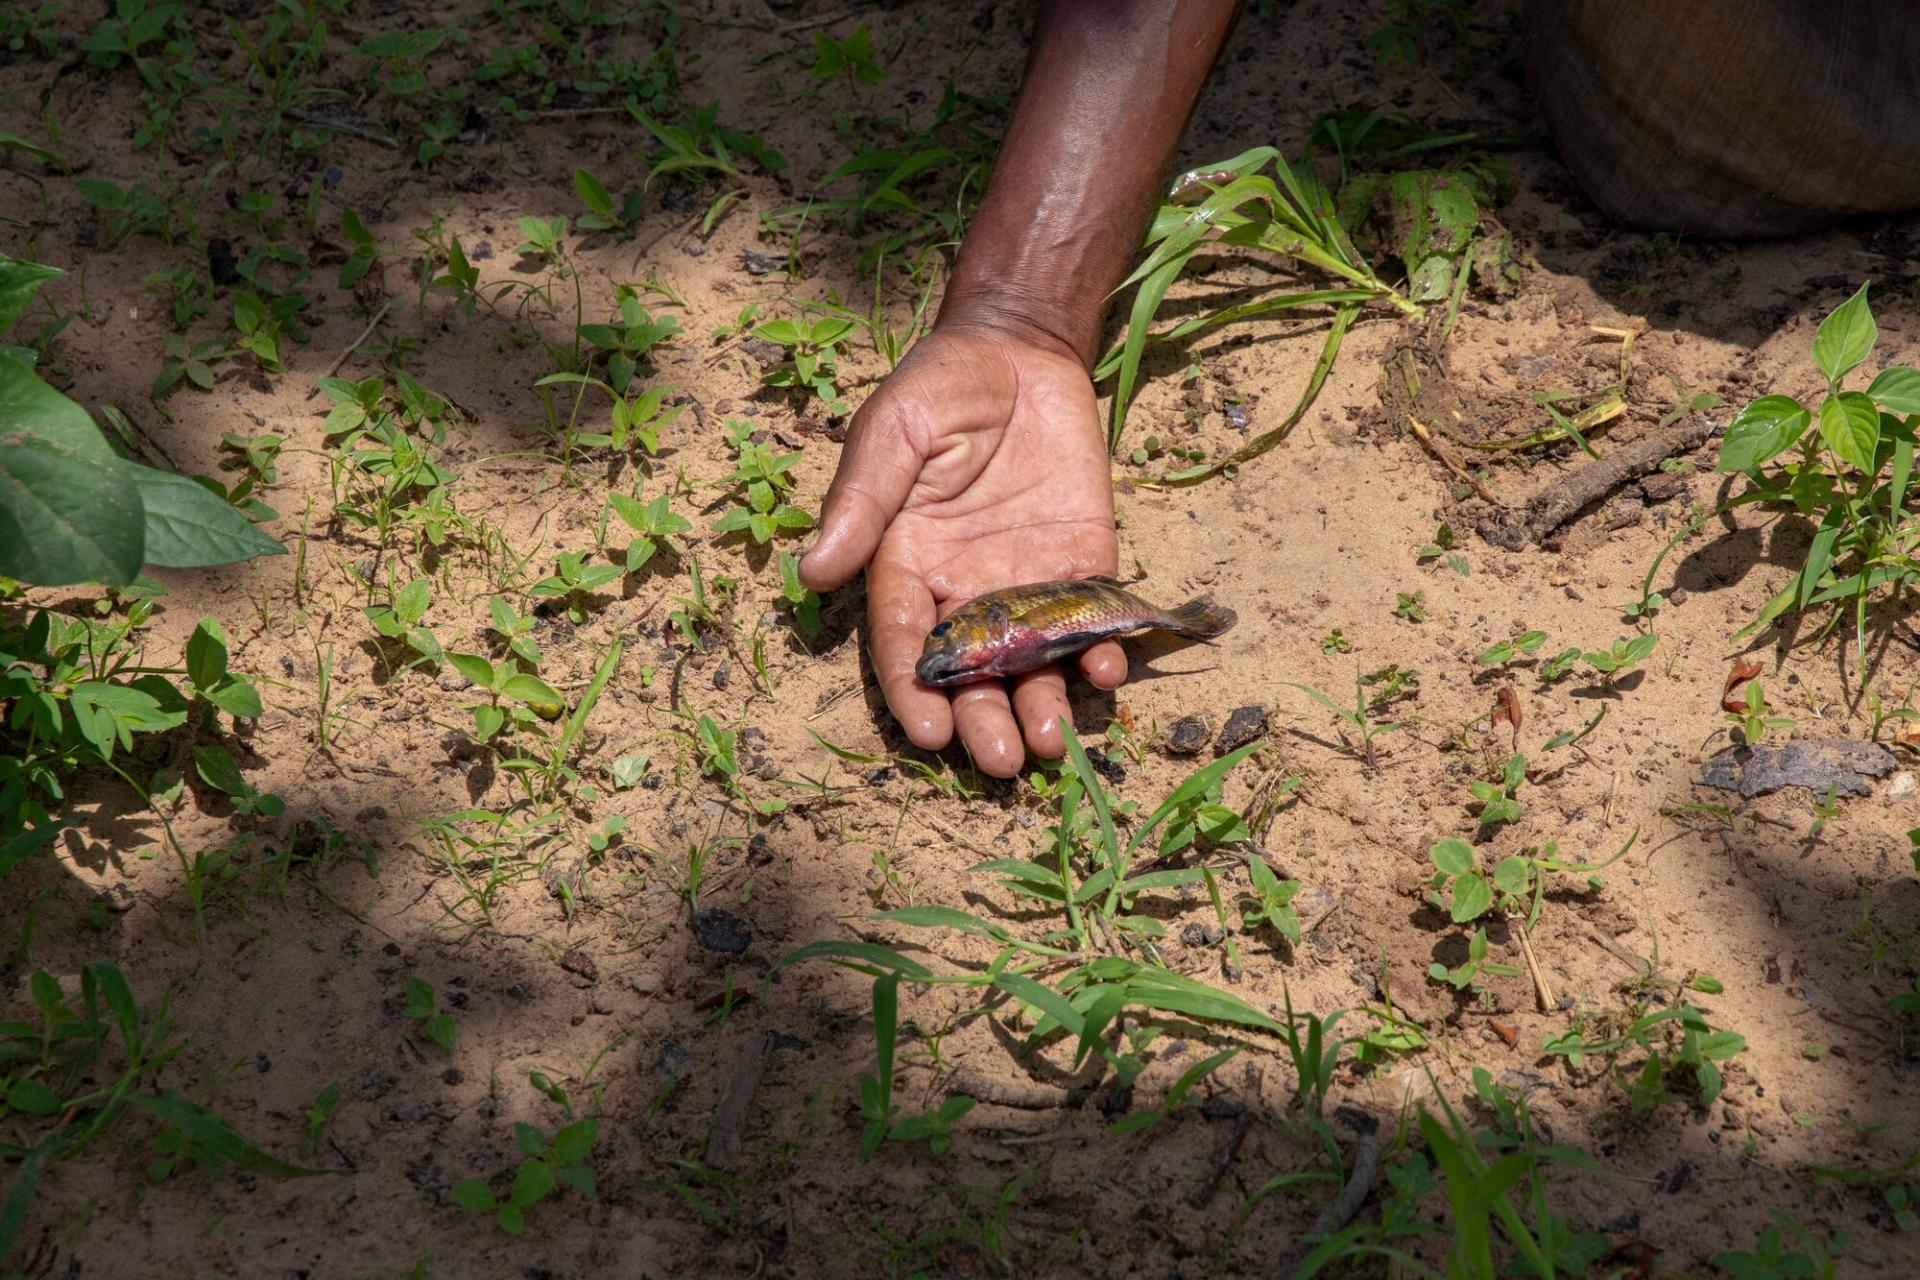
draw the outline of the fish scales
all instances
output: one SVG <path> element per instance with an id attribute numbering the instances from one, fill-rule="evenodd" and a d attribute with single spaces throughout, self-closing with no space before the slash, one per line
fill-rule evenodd
<path id="1" fill-rule="evenodd" d="M 1086 648 L 1104 638 L 1148 630 L 1159 630 L 1207 641 L 1233 626 L 1235 614 L 1203 596 L 1169 611 L 1153 605 L 1111 578 L 1093 578 L 1025 585 L 988 593 L 962 604 L 930 632 L 915 672 L 925 684 L 945 686 L 1032 671 Z"/>

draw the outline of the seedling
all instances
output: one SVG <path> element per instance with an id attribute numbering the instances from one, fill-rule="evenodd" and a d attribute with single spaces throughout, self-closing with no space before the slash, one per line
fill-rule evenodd
<path id="1" fill-rule="evenodd" d="M 1609 650 L 1584 652 L 1580 656 L 1599 676 L 1604 687 L 1610 688 L 1621 675 L 1634 669 L 1652 653 L 1658 642 L 1658 637 L 1651 633 L 1637 635 L 1631 640 L 1618 637 Z"/>
<path id="2" fill-rule="evenodd" d="M 1373 690 L 1368 699 L 1368 710 L 1378 713 L 1399 699 L 1416 695 L 1421 684 L 1418 670 L 1403 668 L 1395 663 L 1358 677 L 1358 685 Z"/>
<path id="3" fill-rule="evenodd" d="M 590 832 L 586 838 L 589 849 L 593 855 L 597 856 L 605 853 L 608 848 L 617 843 L 627 821 L 624 816 L 616 815 L 606 819 L 599 830 Z M 641 757 L 641 769 L 645 768 L 645 757 Z"/>
<path id="4" fill-rule="evenodd" d="M 1448 567 L 1462 577 L 1470 576 L 1470 566 L 1465 556 L 1458 553 L 1456 536 L 1449 524 L 1441 523 L 1437 528 L 1434 541 L 1417 552 L 1417 562 L 1424 565 L 1444 560 Z"/>
<path id="5" fill-rule="evenodd" d="M 1354 710 L 1343 710 L 1328 697 L 1313 687 L 1295 682 L 1283 682 L 1305 693 L 1338 717 L 1345 727 L 1337 730 L 1342 748 L 1349 754 L 1364 760 L 1369 769 L 1378 767 L 1378 757 L 1375 739 L 1408 726 L 1411 720 L 1375 724 L 1369 717 L 1368 687 L 1356 676 Z M 1360 741 L 1358 746 L 1348 737 L 1347 729 L 1351 729 Z"/>
<path id="6" fill-rule="evenodd" d="M 821 631 L 820 611 L 821 600 L 818 594 L 801 582 L 798 572 L 799 558 L 782 551 L 779 558 L 781 577 L 781 593 L 795 624 L 803 636 L 812 637 Z"/>
<path id="7" fill-rule="evenodd" d="M 1248 860 L 1248 868 L 1255 896 L 1241 899 L 1242 928 L 1250 932 L 1264 925 L 1270 926 L 1291 944 L 1298 944 L 1301 937 L 1300 921 L 1290 903 L 1300 888 L 1298 881 L 1278 879 L 1264 859 L 1256 854 Z"/>
<path id="8" fill-rule="evenodd" d="M 1628 1091 L 1630 1109 L 1635 1115 L 1646 1114 L 1669 1100 L 1693 1100 L 1701 1109 L 1710 1106 L 1722 1090 L 1723 1078 L 1719 1063 L 1728 1061 L 1745 1048 L 1744 1038 L 1735 1032 L 1712 1029 L 1701 1014 L 1689 1005 L 1659 1010 L 1636 1018 L 1617 1036 L 1596 1042 L 1587 1041 L 1580 1027 L 1547 1038 L 1543 1046 L 1547 1053 L 1565 1056 L 1576 1070 L 1583 1067 L 1588 1057 L 1614 1058 L 1633 1048 L 1649 1055 L 1633 1078 L 1615 1073 L 1614 1080 Z"/>
<path id="9" fill-rule="evenodd" d="M 507 647 L 512 655 L 537 669 L 542 660 L 542 654 L 533 635 L 538 620 L 531 614 L 519 615 L 502 597 L 494 596 L 489 598 L 490 628 Z"/>
<path id="10" fill-rule="evenodd" d="M 639 784 L 646 774 L 650 761 L 646 754 L 636 753 L 615 758 L 608 767 L 609 776 L 616 790 L 627 790 Z"/>
<path id="11" fill-rule="evenodd" d="M 1829 1240 L 1824 1240 L 1780 1210 L 1772 1210 L 1769 1215 L 1774 1224 L 1764 1228 L 1752 1251 L 1722 1251 L 1712 1256 L 1712 1265 L 1737 1280 L 1833 1280 L 1838 1274 L 1837 1261 L 1851 1242 L 1846 1231 L 1837 1231 Z M 1798 1248 L 1791 1248 L 1782 1237 L 1783 1229 Z"/>
<path id="12" fill-rule="evenodd" d="M 582 324 L 578 329 L 580 338 L 594 347 L 604 356 L 608 371 L 608 381 L 614 393 L 625 396 L 634 374 L 644 366 L 650 369 L 649 359 L 654 348 L 680 333 L 678 321 L 672 316 L 655 317 L 646 310 L 632 286 L 623 284 L 616 292 L 619 318 L 612 324 Z"/>
<path id="13" fill-rule="evenodd" d="M 1582 650 L 1576 646 L 1565 649 L 1541 664 L 1537 673 L 1539 681 L 1544 685 L 1554 683 L 1562 679 L 1572 671 L 1574 665 L 1582 655 Z"/>
<path id="14" fill-rule="evenodd" d="M 563 1186 L 591 1197 L 597 1196 L 596 1181 L 587 1161 L 597 1137 L 597 1119 L 589 1117 L 560 1128 L 550 1137 L 534 1125 L 516 1122 L 514 1129 L 515 1144 L 522 1157 L 504 1199 L 497 1197 L 490 1178 L 468 1178 L 454 1185 L 451 1192 L 454 1203 L 471 1212 L 491 1214 L 502 1231 L 517 1237 L 525 1228 L 525 1212 Z"/>
<path id="15" fill-rule="evenodd" d="M 423 663 L 436 665 L 444 660 L 444 651 L 431 630 L 420 624 L 431 602 L 431 585 L 427 579 L 416 579 L 397 592 L 389 604 L 365 607 L 364 613 L 382 638 L 401 640 L 417 655 L 401 669 L 406 670 Z"/>
<path id="16" fill-rule="evenodd" d="M 1543 645 L 1547 637 L 1544 631 L 1528 630 L 1494 644 L 1481 654 L 1478 661 L 1481 666 L 1501 666 L 1511 661 L 1517 656 L 1531 654 Z"/>
<path id="17" fill-rule="evenodd" d="M 313 1154 L 338 1104 L 341 1094 L 341 1085 L 336 1080 L 325 1086 L 304 1113 L 304 1123 L 300 1144 L 301 1156 L 307 1157 Z"/>
<path id="18" fill-rule="evenodd" d="M 1524 754 L 1514 753 L 1505 761 L 1500 778 L 1494 781 L 1474 780 L 1469 785 L 1470 792 L 1481 805 L 1478 821 L 1482 829 L 1501 824 L 1517 821 L 1522 815 L 1522 806 L 1514 794 L 1525 779 L 1526 761 Z"/>
<path id="19" fill-rule="evenodd" d="M 885 79 L 885 74 L 874 61 L 871 39 L 867 23 L 861 22 L 847 37 L 836 39 L 823 30 L 814 32 L 816 60 L 808 73 L 816 79 L 827 80 L 844 75 L 850 87 L 876 84 Z"/>
<path id="20" fill-rule="evenodd" d="M 735 439 L 739 450 L 735 471 L 724 481 L 743 495 L 745 504 L 727 512 L 712 528 L 719 533 L 746 531 L 756 544 L 764 545 L 779 532 L 804 530 L 813 526 L 812 516 L 785 500 L 796 482 L 789 471 L 802 455 L 797 452 L 776 455 L 736 433 Z M 728 424 L 735 433 L 751 429 L 750 424 Z"/>
<path id="21" fill-rule="evenodd" d="M 859 1114 L 864 1121 L 860 1134 L 859 1153 L 863 1162 L 871 1159 L 883 1141 L 927 1141 L 930 1153 L 940 1156 L 950 1147 L 950 1126 L 969 1112 L 975 1104 L 973 1098 L 957 1095 L 948 1098 L 934 1111 L 915 1116 L 901 1116 L 893 1098 L 899 973 L 885 973 L 875 979 L 873 993 L 877 1073 L 861 1077 Z"/>
<path id="22" fill-rule="evenodd" d="M 496 664 L 481 655 L 466 653 L 447 653 L 447 662 L 491 697 L 492 701 L 471 707 L 475 723 L 475 741 L 489 741 L 511 718 L 516 725 L 530 725 L 535 718 L 556 719 L 563 709 L 563 699 L 559 692 L 538 677 L 518 671 L 512 659 Z M 499 701 L 507 698 L 513 705 L 502 707 Z"/>
<path id="23" fill-rule="evenodd" d="M 625 554 L 625 572 L 636 573 L 663 547 L 676 556 L 684 554 L 684 548 L 676 536 L 691 530 L 691 522 L 669 510 L 669 496 L 663 493 L 646 504 L 624 494 L 612 493 L 608 499 L 610 509 L 636 534 L 628 543 Z"/>
<path id="24" fill-rule="evenodd" d="M 1466 924 L 1494 910 L 1531 928 L 1538 921 L 1548 874 L 1587 874 L 1589 888 L 1599 887 L 1598 873 L 1625 856 L 1637 839 L 1637 830 L 1615 854 L 1599 864 L 1561 861 L 1554 841 L 1502 858 L 1490 874 L 1478 865 L 1473 847 L 1461 839 L 1444 839 L 1432 845 L 1429 856 L 1436 869 L 1427 901 L 1437 908 L 1443 905 L 1441 890 L 1448 891 L 1444 904 L 1453 923 Z"/>
<path id="25" fill-rule="evenodd" d="M 1329 634 L 1321 639 L 1320 644 L 1322 653 L 1329 656 L 1350 652 L 1352 647 L 1351 643 L 1344 635 L 1341 628 L 1336 627 L 1331 630 Z"/>
<path id="26" fill-rule="evenodd" d="M 621 577 L 622 569 L 616 565 L 586 563 L 587 551 L 558 553 L 555 573 L 536 582 L 529 590 L 529 596 L 535 599 L 554 599 L 563 603 L 568 620 L 579 626 L 586 619 L 582 597 Z"/>
<path id="27" fill-rule="evenodd" d="M 787 354 L 783 362 L 762 376 L 763 385 L 810 391 L 825 404 L 830 415 L 838 417 L 848 411 L 835 383 L 837 376 L 837 354 L 834 347 L 854 329 L 854 321 L 829 315 L 812 319 L 767 321 L 753 329 L 753 336 L 783 347 Z"/>
<path id="28" fill-rule="evenodd" d="M 1108 1133 L 1116 1135 L 1139 1132 L 1152 1127 L 1171 1117 L 1184 1103 L 1187 1095 L 1195 1085 L 1221 1068 L 1241 1051 L 1243 1046 L 1235 1045 L 1204 1058 L 1184 1071 L 1169 1090 L 1159 1106 L 1124 1117 L 1108 1128 Z"/>
<path id="29" fill-rule="evenodd" d="M 1469 939 L 1468 957 L 1461 965 L 1451 968 L 1439 962 L 1432 962 L 1427 973 L 1433 981 L 1448 984 L 1456 990 L 1482 990 L 1481 978 L 1488 976 L 1516 976 L 1521 972 L 1518 968 L 1488 960 L 1489 946 L 1484 928 L 1475 928 Z"/>
<path id="30" fill-rule="evenodd" d="M 417 977 L 408 977 L 403 986 L 405 1001 L 404 1016 L 414 1021 L 420 1034 L 449 1052 L 454 1049 L 456 1037 L 456 1023 L 453 1015 L 437 1008 L 434 989 L 429 983 Z"/>
<path id="31" fill-rule="evenodd" d="M 275 818 L 285 811 L 285 802 L 278 794 L 258 792 L 244 777 L 230 752 L 224 746 L 211 744 L 194 747 L 194 757 L 197 774 L 205 784 L 228 796 L 238 816 L 246 817 Z"/>
<path id="32" fill-rule="evenodd" d="M 589 212 L 576 219 L 576 226 L 589 231 L 613 231 L 619 238 L 630 239 L 635 233 L 635 224 L 643 206 L 645 194 L 641 188 L 630 189 L 617 204 L 608 189 L 588 170 L 576 169 L 573 174 L 573 182 L 577 193 Z"/>
<path id="33" fill-rule="evenodd" d="M 1426 607 L 1424 589 L 1418 589 L 1412 593 L 1396 592 L 1396 602 L 1393 612 L 1395 616 L 1414 623 L 1423 622 L 1426 618 Z"/>
<path id="34" fill-rule="evenodd" d="M 1756 746 L 1773 730 L 1791 728 L 1795 722 L 1793 717 L 1771 715 L 1760 680 L 1754 679 L 1745 685 L 1743 701 L 1738 711 L 1728 710 L 1724 717 L 1739 729 L 1744 743 L 1749 746 Z"/>

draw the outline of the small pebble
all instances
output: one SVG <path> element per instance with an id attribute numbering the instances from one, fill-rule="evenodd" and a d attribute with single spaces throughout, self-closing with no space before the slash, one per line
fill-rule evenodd
<path id="1" fill-rule="evenodd" d="M 1264 736 L 1268 732 L 1269 724 L 1265 706 L 1255 704 L 1234 709 L 1214 743 L 1215 756 L 1224 755 Z"/>
<path id="2" fill-rule="evenodd" d="M 1169 754 L 1177 756 L 1190 756 L 1198 754 L 1205 745 L 1209 736 L 1208 725 L 1196 716 L 1185 716 L 1175 721 L 1169 728 L 1165 749 Z"/>

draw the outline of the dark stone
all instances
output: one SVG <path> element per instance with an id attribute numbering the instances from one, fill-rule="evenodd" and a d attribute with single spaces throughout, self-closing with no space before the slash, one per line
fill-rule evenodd
<path id="1" fill-rule="evenodd" d="M 1196 716 L 1185 716 L 1175 721 L 1169 728 L 1165 749 L 1169 754 L 1177 756 L 1191 756 L 1199 753 L 1206 744 L 1209 736 L 1208 725 Z"/>
<path id="2" fill-rule="evenodd" d="M 560 957 L 559 964 L 562 969 L 592 983 L 598 981 L 597 964 L 590 955 L 577 950 L 567 952 Z"/>
<path id="3" fill-rule="evenodd" d="M 785 271 L 788 261 L 785 256 L 765 253 L 753 250 L 746 250 L 740 254 L 739 263 L 742 270 L 755 275 L 767 275 Z"/>
<path id="4" fill-rule="evenodd" d="M 746 923 L 723 908 L 714 907 L 698 910 L 691 914 L 690 921 L 696 940 L 703 949 L 723 954 L 739 954 L 746 951 L 751 942 L 751 933 Z"/>
<path id="5" fill-rule="evenodd" d="M 1801 787 L 1823 798 L 1831 787 L 1840 795 L 1861 796 L 1872 794 L 1867 779 L 1884 777 L 1894 769 L 1897 761 L 1887 749 L 1875 743 L 1849 739 L 1791 741 L 1781 746 L 1734 747 L 1724 750 L 1705 762 L 1699 779 L 1703 785 L 1738 793 L 1747 800 L 1791 786 Z"/>
<path id="6" fill-rule="evenodd" d="M 1181 940 L 1184 945 L 1191 947 L 1213 946 L 1221 942 L 1225 936 L 1224 931 L 1216 926 L 1210 926 L 1198 921 L 1188 923 L 1182 930 Z"/>
<path id="7" fill-rule="evenodd" d="M 1232 712 L 1213 745 L 1215 756 L 1227 754 L 1265 735 L 1269 727 L 1265 706 L 1255 704 L 1237 708 Z"/>
<path id="8" fill-rule="evenodd" d="M 1117 783 L 1125 781 L 1126 771 L 1123 765 L 1106 753 L 1096 748 L 1088 747 L 1086 753 L 1089 763 L 1095 771 L 1110 781 Z"/>
<path id="9" fill-rule="evenodd" d="M 238 261 L 231 241 L 223 237 L 214 237 L 207 242 L 207 259 L 210 279 L 216 287 L 231 286 L 242 279 L 237 271 Z"/>

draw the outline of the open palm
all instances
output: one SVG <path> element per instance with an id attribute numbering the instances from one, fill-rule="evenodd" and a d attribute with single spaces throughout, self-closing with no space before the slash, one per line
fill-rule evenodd
<path id="1" fill-rule="evenodd" d="M 1028 747 L 1044 757 L 1061 753 L 1060 719 L 1068 714 L 1064 672 L 1056 665 L 1005 682 L 989 681 L 945 692 L 921 685 L 912 672 L 926 634 L 939 618 L 976 594 L 1011 585 L 1116 571 L 1117 562 L 1109 466 L 1088 374 L 1078 361 L 1053 349 L 994 331 L 941 329 L 922 341 L 856 414 L 838 472 L 826 498 L 820 539 L 802 561 L 801 576 L 814 589 L 830 589 L 868 566 L 869 648 L 889 706 L 915 744 L 937 750 L 958 732 L 982 770 L 1001 777 L 1017 773 Z M 1125 654 L 1110 641 L 1081 654 L 1081 669 L 1102 688 L 1125 678 Z"/>

